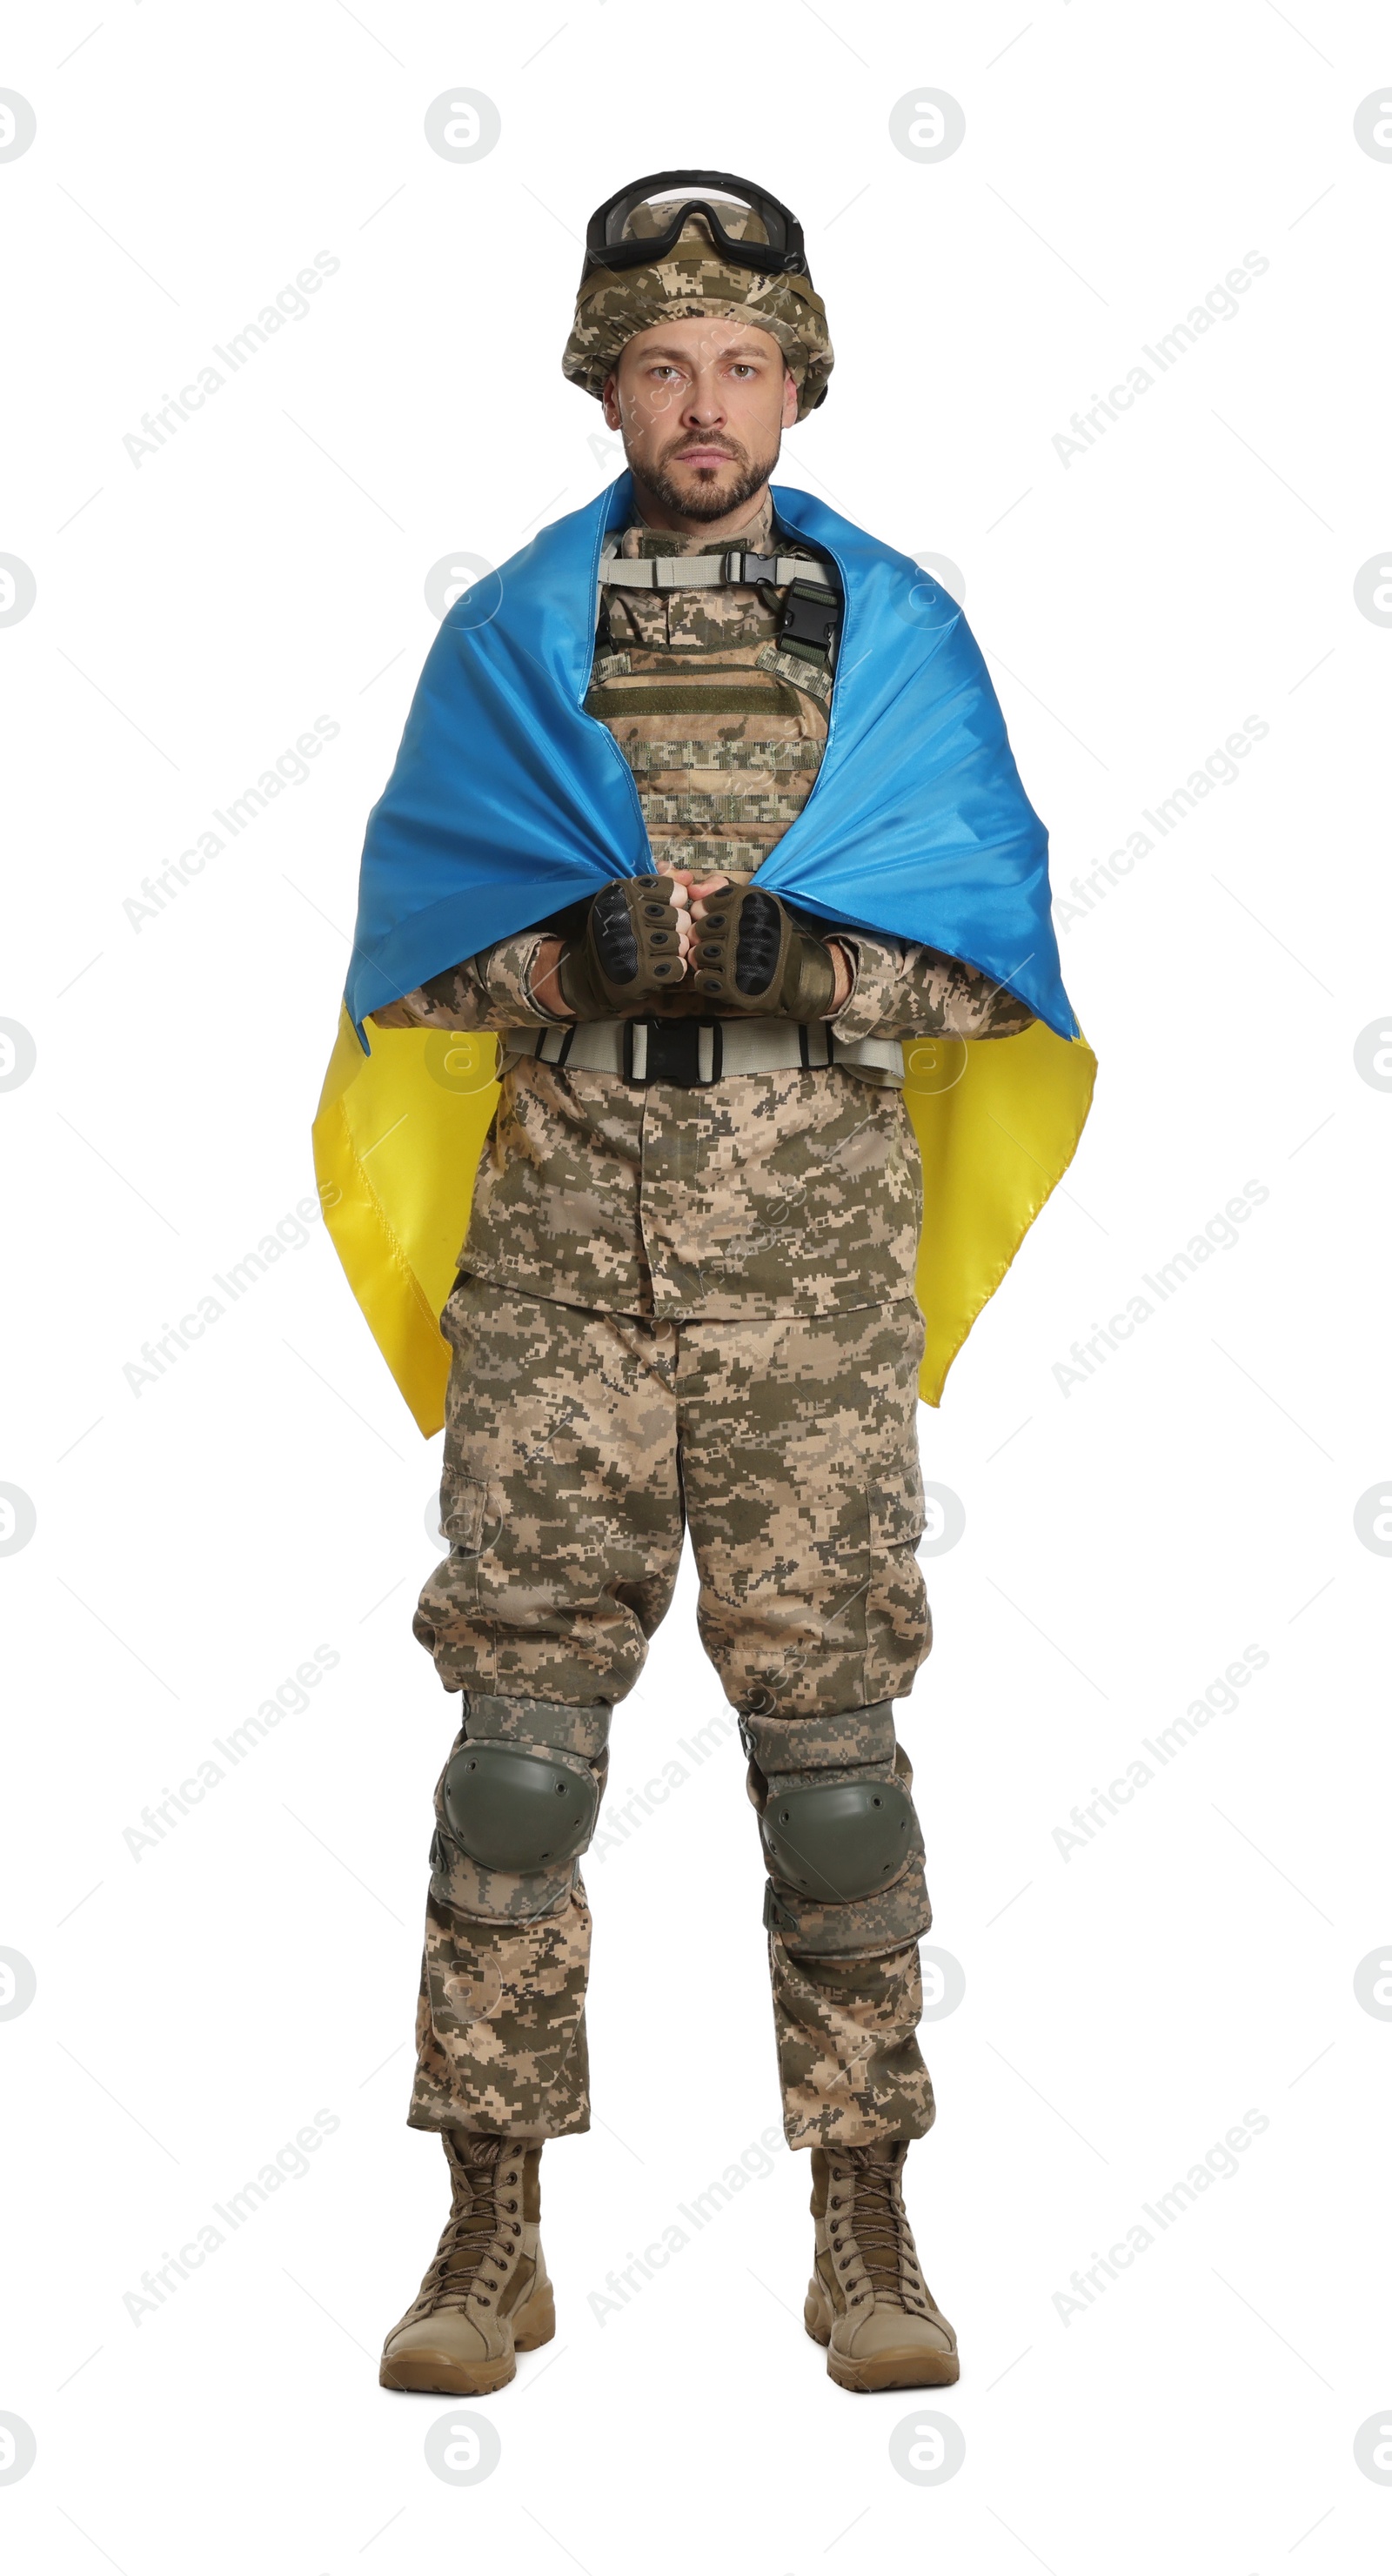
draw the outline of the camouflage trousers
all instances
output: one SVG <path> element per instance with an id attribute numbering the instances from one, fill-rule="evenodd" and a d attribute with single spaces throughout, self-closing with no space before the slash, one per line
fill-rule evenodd
<path id="1" fill-rule="evenodd" d="M 473 1734 L 527 1736 L 527 1702 L 554 1704 L 542 1736 L 589 1760 L 602 1791 L 609 1706 L 632 1688 L 672 1596 L 686 1528 L 699 1574 L 698 1630 L 751 1750 L 749 1794 L 762 1810 L 770 1775 L 879 1761 L 873 1777 L 911 1778 L 885 1704 L 908 1693 L 932 1638 L 916 1550 L 924 1520 L 915 1405 L 923 1326 L 912 1300 L 826 1315 L 655 1323 L 522 1297 L 463 1274 L 441 1319 L 452 1348 L 441 1506 L 450 1553 L 423 1589 L 414 1624 L 446 1687 L 466 1694 L 461 1744 Z M 592 1918 L 576 1864 L 546 1883 L 479 1870 L 450 1835 L 441 1782 L 437 1795 L 411 2124 L 552 2137 L 589 2127 L 584 2003 Z M 787 1906 L 771 1886 L 766 1918 L 785 2133 L 793 2147 L 922 2135 L 933 2121 L 933 2091 L 915 2039 L 922 2001 L 917 1941 L 930 1922 L 920 1851 L 902 1880 L 853 1908 Z"/>

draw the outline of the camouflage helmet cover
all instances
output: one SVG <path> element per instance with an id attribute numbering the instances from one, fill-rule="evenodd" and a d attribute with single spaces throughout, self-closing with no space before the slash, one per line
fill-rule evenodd
<path id="1" fill-rule="evenodd" d="M 777 341 L 799 390 L 799 420 L 824 400 L 834 359 L 824 308 L 806 273 L 769 273 L 730 264 L 699 215 L 690 216 L 676 244 L 651 264 L 621 267 L 588 266 L 578 293 L 573 325 L 561 363 L 566 376 L 598 399 L 627 342 L 637 333 L 672 319 L 713 318 L 762 329 Z M 764 239 L 757 211 L 726 197 L 717 202 L 723 227 L 735 238 Z M 638 206 L 628 220 L 629 237 L 661 230 L 661 216 L 648 206 Z"/>

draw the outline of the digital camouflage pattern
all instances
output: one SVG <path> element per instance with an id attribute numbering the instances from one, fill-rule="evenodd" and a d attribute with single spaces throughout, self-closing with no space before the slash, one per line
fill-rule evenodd
<path id="1" fill-rule="evenodd" d="M 923 1524 L 915 1410 L 923 1325 L 913 1298 L 827 1314 L 750 1320 L 645 1321 L 494 1291 L 467 1272 L 457 1280 L 441 1321 L 454 1353 L 446 1404 L 441 1513 L 451 1552 L 423 1589 L 414 1625 L 447 1688 L 585 1707 L 621 1700 L 634 1685 L 675 1583 L 683 1536 L 683 1497 L 701 1584 L 699 1631 L 731 1704 L 745 1716 L 824 1717 L 906 1696 L 929 1644 L 923 1584 L 915 1553 Z"/>
<path id="2" fill-rule="evenodd" d="M 627 1085 L 615 1077 L 514 1058 L 481 1160 L 463 1263 L 478 1278 L 524 1293 L 639 1318 L 757 1318 L 870 1306 L 905 1295 L 911 1285 L 921 1213 L 918 1147 L 898 1093 L 877 1091 L 841 1070 L 788 1069 L 739 1076 L 705 1089 Z"/>
<path id="3" fill-rule="evenodd" d="M 776 2044 L 785 2136 L 790 2147 L 866 2144 L 881 2138 L 911 2139 L 926 2134 L 935 2117 L 934 2090 L 915 2035 L 922 2013 L 922 1985 L 917 1936 L 870 1959 L 797 1958 L 776 1933 L 769 1933 L 769 1948 Z"/>
<path id="4" fill-rule="evenodd" d="M 545 925 L 537 925 L 439 974 L 387 1012 L 373 1015 L 389 1025 L 393 1014 L 399 1014 L 399 1023 L 472 1031 L 496 1030 L 549 1024 L 549 1015 L 537 1008 L 531 997 L 530 978 Z"/>
<path id="5" fill-rule="evenodd" d="M 444 1310 L 454 1354 L 447 1413 L 441 1512 L 451 1551 L 424 1588 L 414 1624 L 446 1686 L 466 1692 L 465 1733 L 537 1732 L 537 1701 L 563 1701 L 581 1732 L 558 1738 L 592 1759 L 603 1787 L 597 1707 L 630 1691 L 675 1585 L 686 1515 L 700 1579 L 698 1630 L 728 1698 L 747 1722 L 755 1805 L 775 1778 L 909 1775 L 886 1706 L 909 1691 L 931 1635 L 916 1549 L 924 1518 L 914 1416 L 922 1324 L 912 1300 L 845 1313 L 738 1324 L 646 1324 L 551 1303 L 499 1299 L 466 1274 Z M 552 2135 L 588 2125 L 583 2005 L 591 1917 L 578 1869 L 517 1879 L 479 1872 L 453 1842 L 438 1794 L 412 2123 Z M 917 1852 L 894 1885 L 850 1907 L 815 1906 L 778 1887 L 770 1956 L 791 2143 L 920 2133 L 931 2116 L 931 2090 L 912 2036 L 920 2001 L 915 1939 L 931 1920 Z"/>
<path id="6" fill-rule="evenodd" d="M 520 1925 L 471 1916 L 448 1900 L 449 1870 L 432 1864 L 416 2028 L 417 2063 L 408 2121 L 415 2127 L 439 2129 L 458 2127 L 508 2136 L 555 2136 L 589 2128 L 588 2061 L 584 2014 L 592 1919 L 578 1870 L 551 1915 Z"/>
<path id="7" fill-rule="evenodd" d="M 892 1704 L 887 1700 L 855 1706 L 812 1718 L 806 1715 L 785 1716 L 776 1708 L 753 1711 L 741 1721 L 741 1735 L 752 1766 L 768 1792 L 777 1798 L 790 1785 L 794 1774 L 813 1766 L 822 1781 L 833 1782 L 889 1775 L 896 1749 Z"/>
<path id="8" fill-rule="evenodd" d="M 751 584 L 662 593 L 627 590 L 602 583 L 601 635 L 585 709 L 607 724 L 632 772 L 656 862 L 701 873 L 753 874 L 800 813 L 815 782 L 826 739 L 830 682 L 818 665 L 777 652 L 775 606 Z M 715 540 L 630 527 L 617 549 L 624 559 L 720 554 L 736 544 L 766 555 L 774 550 L 772 503 L 768 498 L 737 536 Z M 788 538 L 784 551 L 807 551 Z"/>
<path id="9" fill-rule="evenodd" d="M 703 222 L 693 217 L 670 255 L 648 266 L 619 271 L 596 270 L 584 280 L 578 294 L 574 322 L 561 362 L 564 374 L 597 399 L 629 338 L 666 321 L 701 317 L 761 329 L 776 339 L 799 389 L 799 420 L 823 398 L 834 361 L 824 306 L 806 276 L 769 276 L 725 264 Z"/>

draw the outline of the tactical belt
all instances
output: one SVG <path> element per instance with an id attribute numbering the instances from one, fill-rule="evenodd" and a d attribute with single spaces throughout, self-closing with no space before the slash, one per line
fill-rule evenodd
<path id="1" fill-rule="evenodd" d="M 798 1024 L 772 1017 L 699 1021 L 692 1019 L 604 1020 L 532 1030 L 509 1029 L 501 1034 L 508 1055 L 524 1055 L 557 1066 L 618 1076 L 637 1086 L 662 1081 L 685 1087 L 705 1087 L 730 1076 L 793 1068 L 868 1067 L 888 1075 L 892 1084 L 903 1084 L 903 1047 L 897 1039 L 839 1040 L 827 1023 Z"/>

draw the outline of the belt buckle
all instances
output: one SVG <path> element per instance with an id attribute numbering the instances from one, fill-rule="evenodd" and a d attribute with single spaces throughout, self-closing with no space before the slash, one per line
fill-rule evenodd
<path id="1" fill-rule="evenodd" d="M 772 582 L 777 574 L 778 556 L 764 557 L 752 550 L 733 548 L 726 552 L 723 569 L 726 581 L 742 586 L 754 586 L 765 580 Z"/>
<path id="2" fill-rule="evenodd" d="M 643 1087 L 660 1080 L 684 1088 L 708 1087 L 719 1077 L 721 1053 L 719 1023 L 711 1021 L 653 1019 L 626 1023 L 624 1050 L 626 1079 Z M 701 1038 L 708 1033 L 711 1069 L 708 1074 L 701 1071 Z"/>

